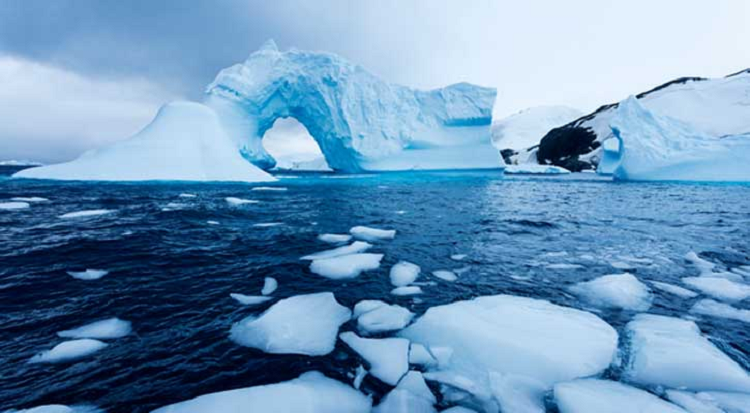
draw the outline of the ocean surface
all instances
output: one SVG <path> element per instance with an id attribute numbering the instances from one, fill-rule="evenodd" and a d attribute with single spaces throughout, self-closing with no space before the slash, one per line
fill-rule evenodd
<path id="1" fill-rule="evenodd" d="M 510 294 L 547 299 L 554 303 L 593 311 L 621 332 L 633 311 L 597 310 L 566 291 L 574 283 L 627 270 L 643 281 L 656 280 L 681 285 L 679 278 L 699 273 L 683 256 L 691 250 L 725 267 L 750 264 L 750 186 L 664 183 L 615 183 L 586 173 L 557 177 L 503 177 L 493 172 L 394 174 L 346 176 L 286 173 L 276 185 L 288 191 L 252 191 L 248 184 L 126 183 L 69 183 L 7 179 L 8 167 L 0 178 L 0 203 L 16 196 L 49 198 L 21 211 L 0 210 L 0 411 L 46 404 L 92 404 L 111 412 L 142 412 L 207 393 L 287 380 L 314 369 L 347 383 L 361 360 L 340 341 L 333 353 L 323 357 L 272 355 L 238 345 L 228 338 L 232 324 L 271 305 L 247 308 L 230 299 L 229 293 L 259 294 L 265 276 L 279 281 L 278 298 L 331 290 L 340 303 L 351 308 L 360 299 L 383 299 L 421 314 L 429 307 L 483 295 Z M 398 230 L 395 240 L 380 242 L 370 251 L 386 254 L 380 268 L 348 281 L 334 281 L 312 274 L 300 256 L 332 247 L 315 239 L 320 233 L 345 233 L 355 224 Z M 92 356 L 73 363 L 29 364 L 30 357 L 63 341 L 55 333 L 109 317 L 132 321 L 133 332 Z M 687 313 L 694 301 L 656 290 L 651 313 L 695 317 L 704 334 L 746 369 L 750 369 L 750 328 L 742 322 Z M 400 259 L 421 265 L 424 294 L 412 297 L 393 297 L 387 271 Z M 66 273 L 89 268 L 109 270 L 109 275 L 96 281 L 80 281 Z M 432 270 L 468 267 L 456 282 L 446 282 L 428 275 Z M 92 209 L 114 210 L 111 214 L 88 218 L 60 219 L 61 214 Z M 368 376 L 362 389 L 378 398 L 389 389 Z M 260 203 L 231 206 L 225 197 L 253 199 Z M 619 373 L 615 366 L 606 375 L 617 380 Z M 452 254 L 467 254 L 463 261 L 451 260 Z M 351 321 L 341 331 L 357 329 Z M 746 301 L 734 307 L 750 309 Z"/>

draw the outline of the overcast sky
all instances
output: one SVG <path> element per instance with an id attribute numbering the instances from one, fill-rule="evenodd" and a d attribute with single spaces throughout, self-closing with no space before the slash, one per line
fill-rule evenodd
<path id="1" fill-rule="evenodd" d="M 637 0 L 621 1 L 587 0 L 444 1 L 374 0 L 272 0 L 1 0 L 0 5 L 0 159 L 25 158 L 50 162 L 70 159 L 85 150 L 130 135 L 149 121 L 161 103 L 177 98 L 200 99 L 204 87 L 220 69 L 243 60 L 270 37 L 281 47 L 332 51 L 362 65 L 387 80 L 425 89 L 465 81 L 498 88 L 495 116 L 504 116 L 531 106 L 554 104 L 573 106 L 586 112 L 680 76 L 718 77 L 750 66 L 750 0 Z"/>

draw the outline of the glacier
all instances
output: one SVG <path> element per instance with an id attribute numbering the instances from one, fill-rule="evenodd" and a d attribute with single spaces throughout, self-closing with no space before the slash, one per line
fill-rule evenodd
<path id="1" fill-rule="evenodd" d="M 649 110 L 641 104 L 637 98 L 631 97 L 620 103 L 610 124 L 613 136 L 605 141 L 605 149 L 599 166 L 602 171 L 612 171 L 613 179 L 647 181 L 658 180 L 743 182 L 750 181 L 750 165 L 747 161 L 750 156 L 750 134 L 725 136 L 720 138 L 711 136 L 684 122 L 661 115 Z M 606 145 L 609 140 L 617 140 L 614 145 Z"/>

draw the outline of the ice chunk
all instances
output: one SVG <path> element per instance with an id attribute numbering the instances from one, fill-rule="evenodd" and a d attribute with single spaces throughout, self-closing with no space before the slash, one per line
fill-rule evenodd
<path id="1" fill-rule="evenodd" d="M 157 409 L 152 413 L 243 413 L 248 412 L 281 413 L 369 413 L 371 409 L 371 400 L 347 385 L 329 378 L 318 372 L 308 372 L 295 379 L 280 383 L 243 388 L 207 394 L 196 398 Z"/>
<path id="2" fill-rule="evenodd" d="M 373 270 L 379 268 L 381 259 L 383 258 L 383 254 L 362 253 L 358 253 L 331 258 L 314 260 L 310 265 L 310 269 L 313 273 L 324 277 L 338 280 L 354 278 L 358 276 L 364 271 Z"/>
<path id="3" fill-rule="evenodd" d="M 30 204 L 27 202 L 19 202 L 13 201 L 15 202 L 1 202 L 0 205 L 0 210 L 15 210 L 26 209 L 30 207 Z"/>
<path id="4" fill-rule="evenodd" d="M 404 261 L 400 261 L 393 266 L 390 271 L 390 280 L 393 286 L 398 287 L 406 286 L 414 282 L 420 274 L 421 269 L 418 265 Z"/>
<path id="5" fill-rule="evenodd" d="M 276 279 L 271 277 L 265 277 L 264 282 L 264 286 L 262 287 L 261 294 L 265 296 L 272 294 L 277 288 L 278 287 L 278 283 Z"/>
<path id="6" fill-rule="evenodd" d="M 678 296 L 684 298 L 693 298 L 699 295 L 691 290 L 686 289 L 682 287 L 667 283 L 655 281 L 651 281 L 651 283 L 654 287 L 658 289 Z"/>
<path id="7" fill-rule="evenodd" d="M 476 411 L 462 406 L 455 406 L 442 411 L 440 412 L 443 413 L 477 413 Z"/>
<path id="8" fill-rule="evenodd" d="M 387 384 L 396 385 L 408 370 L 409 341 L 402 338 L 369 339 L 358 337 L 354 332 L 344 332 L 339 336 L 348 346 L 362 357 L 370 366 L 370 374 Z"/>
<path id="9" fill-rule="evenodd" d="M 715 264 L 701 258 L 695 252 L 691 251 L 685 255 L 685 259 L 692 263 L 699 271 L 701 275 L 708 275 L 712 274 L 715 267 Z"/>
<path id="10" fill-rule="evenodd" d="M 11 201 L 26 202 L 30 203 L 45 202 L 50 200 L 48 198 L 40 197 L 15 197 L 11 198 Z"/>
<path id="11" fill-rule="evenodd" d="M 196 102 L 172 102 L 163 106 L 150 124 L 130 138 L 85 153 L 77 159 L 66 163 L 27 169 L 17 172 L 13 177 L 47 179 L 117 181 L 171 180 L 202 181 L 230 181 L 255 182 L 276 181 L 273 177 L 244 160 L 220 123 L 216 114 L 211 108 Z"/>
<path id="12" fill-rule="evenodd" d="M 583 265 L 570 263 L 556 263 L 552 264 L 549 264 L 544 267 L 548 269 L 561 270 L 570 270 L 581 269 L 585 268 Z"/>
<path id="13" fill-rule="evenodd" d="M 252 225 L 253 227 L 260 228 L 266 228 L 280 226 L 285 224 L 282 222 L 268 222 L 266 223 L 257 223 Z"/>
<path id="14" fill-rule="evenodd" d="M 690 310 L 691 313 L 711 316 L 742 321 L 750 324 L 750 310 L 739 309 L 726 304 L 709 299 L 702 299 L 693 305 L 693 306 Z"/>
<path id="15" fill-rule="evenodd" d="M 454 272 L 446 270 L 437 270 L 432 272 L 432 275 L 436 277 L 445 281 L 452 282 L 457 280 L 458 278 L 456 274 Z"/>
<path id="16" fill-rule="evenodd" d="M 401 379 L 396 387 L 384 397 L 380 404 L 373 409 L 373 413 L 438 413 L 434 406 L 436 402 L 435 397 L 427 386 L 421 373 L 414 371 L 410 371 Z"/>
<path id="17" fill-rule="evenodd" d="M 702 335 L 694 322 L 670 317 L 647 314 L 638 314 L 627 326 L 630 353 L 624 374 L 628 380 L 638 384 L 669 387 L 700 391 L 729 391 L 750 392 L 750 376 L 738 364 L 723 353 Z"/>
<path id="18" fill-rule="evenodd" d="M 728 301 L 740 301 L 750 297 L 750 286 L 738 283 L 721 277 L 704 276 L 698 277 L 687 277 L 682 279 L 683 282 L 697 289 L 706 294 L 718 299 Z"/>
<path id="19" fill-rule="evenodd" d="M 43 351 L 29 359 L 29 363 L 53 363 L 70 361 L 79 359 L 90 355 L 106 347 L 106 343 L 93 339 L 77 339 L 75 340 L 65 341 L 57 345 L 50 350 Z"/>
<path id="20" fill-rule="evenodd" d="M 352 236 L 348 234 L 319 234 L 317 239 L 324 242 L 337 244 L 338 243 L 345 243 L 351 240 Z"/>
<path id="21" fill-rule="evenodd" d="M 521 164 L 519 165 L 507 165 L 505 171 L 506 174 L 515 175 L 556 175 L 569 174 L 572 172 L 562 167 L 551 165 L 527 164 Z"/>
<path id="22" fill-rule="evenodd" d="M 226 197 L 225 200 L 228 203 L 233 206 L 245 205 L 246 204 L 252 204 L 259 203 L 259 201 L 255 200 L 246 199 L 235 197 Z"/>
<path id="23" fill-rule="evenodd" d="M 230 293 L 230 297 L 238 302 L 243 305 L 249 305 L 247 306 L 257 305 L 265 302 L 271 299 L 271 297 L 263 296 L 254 296 L 236 293 Z"/>
<path id="24" fill-rule="evenodd" d="M 383 304 L 371 309 L 364 309 L 360 301 L 355 308 L 355 313 L 360 312 L 357 318 L 358 327 L 360 331 L 371 334 L 402 329 L 411 322 L 414 314 L 408 310 L 400 306 Z"/>
<path id="25" fill-rule="evenodd" d="M 114 210 L 100 209 L 95 210 L 88 210 L 72 212 L 64 214 L 59 216 L 59 218 L 64 219 L 86 218 L 87 217 L 99 216 L 114 213 Z"/>
<path id="26" fill-rule="evenodd" d="M 179 197 L 184 198 L 193 198 L 197 197 L 197 195 L 190 193 L 183 193 L 179 194 Z"/>
<path id="27" fill-rule="evenodd" d="M 683 391 L 671 390 L 667 390 L 666 394 L 670 401 L 682 407 L 691 413 L 750 413 L 750 394 L 722 392 L 708 392 L 692 393 Z"/>
<path id="28" fill-rule="evenodd" d="M 460 261 L 464 260 L 467 256 L 466 254 L 454 254 L 450 256 L 451 259 L 456 261 Z"/>
<path id="29" fill-rule="evenodd" d="M 527 377 L 508 374 L 503 374 L 495 372 L 490 372 L 489 376 L 492 393 L 493 396 L 500 406 L 503 413 L 545 413 L 543 398 L 547 388 L 545 384 L 535 379 Z"/>
<path id="30" fill-rule="evenodd" d="M 42 406 L 38 406 L 33 408 L 17 410 L 9 410 L 4 413 L 105 413 L 104 411 L 96 407 L 87 405 L 76 405 L 72 406 L 58 405 L 44 405 Z"/>
<path id="31" fill-rule="evenodd" d="M 646 311 L 651 306 L 652 298 L 651 294 L 647 286 L 639 281 L 636 277 L 628 273 L 616 274 L 602 276 L 593 280 L 576 284 L 570 288 L 570 291 L 595 306 L 604 307 L 619 308 L 636 311 Z"/>
<path id="32" fill-rule="evenodd" d="M 560 413 L 686 413 L 684 410 L 645 391 L 613 381 L 590 379 L 585 379 L 557 384 L 554 388 L 554 397 Z"/>
<path id="33" fill-rule="evenodd" d="M 402 287 L 398 287 L 391 290 L 391 294 L 399 296 L 404 296 L 422 294 L 422 289 L 418 286 L 404 286 Z"/>
<path id="34" fill-rule="evenodd" d="M 105 270 L 95 269 L 87 269 L 81 272 L 69 271 L 67 273 L 74 278 L 81 280 L 96 280 L 101 278 L 109 274 L 109 271 Z"/>
<path id="35" fill-rule="evenodd" d="M 304 256 L 300 259 L 305 260 L 314 260 L 331 258 L 364 252 L 365 251 L 372 247 L 372 245 L 366 242 L 356 241 L 354 243 L 336 248 L 319 252 Z"/>
<path id="36" fill-rule="evenodd" d="M 95 322 L 70 330 L 61 331 L 56 334 L 60 337 L 67 338 L 81 338 L 104 339 L 111 339 L 120 338 L 128 335 L 131 331 L 131 323 L 115 317 Z"/>
<path id="37" fill-rule="evenodd" d="M 429 366 L 437 364 L 437 361 L 430 352 L 424 345 L 416 343 L 411 343 L 410 347 L 409 358 L 409 363 L 418 365 Z"/>
<path id="38" fill-rule="evenodd" d="M 374 228 L 363 226 L 355 226 L 350 229 L 351 235 L 360 240 L 371 242 L 382 240 L 391 239 L 395 238 L 396 232 L 395 230 L 386 230 Z"/>
<path id="39" fill-rule="evenodd" d="M 352 314 L 352 318 L 356 319 L 357 318 L 366 313 L 374 310 L 381 307 L 389 305 L 381 300 L 361 300 L 354 306 Z"/>
<path id="40" fill-rule="evenodd" d="M 251 189 L 254 191 L 287 191 L 288 188 L 284 187 L 275 187 L 265 186 L 261 186 L 259 187 L 255 187 Z"/>
<path id="41" fill-rule="evenodd" d="M 220 223 L 218 221 L 212 220 L 207 220 L 206 223 L 210 225 L 219 225 Z"/>
<path id="42" fill-rule="evenodd" d="M 350 319 L 351 311 L 337 302 L 333 294 L 329 292 L 294 296 L 279 301 L 259 316 L 249 316 L 232 326 L 230 336 L 232 340 L 241 345 L 256 348 L 268 353 L 284 354 L 324 355 L 333 351 L 339 326 Z"/>

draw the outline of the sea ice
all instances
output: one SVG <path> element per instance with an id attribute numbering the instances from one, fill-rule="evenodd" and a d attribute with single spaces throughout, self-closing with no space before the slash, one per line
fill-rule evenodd
<path id="1" fill-rule="evenodd" d="M 183 193 L 179 194 L 179 197 L 184 198 L 193 198 L 197 197 L 197 195 L 190 193 Z"/>
<path id="2" fill-rule="evenodd" d="M 750 296 L 750 286 L 732 281 L 722 277 L 704 276 L 698 277 L 690 277 L 682 278 L 683 282 L 695 288 L 708 295 L 721 300 L 730 301 L 741 301 Z"/>
<path id="3" fill-rule="evenodd" d="M 264 286 L 262 287 L 261 294 L 265 296 L 272 294 L 277 288 L 278 287 L 278 283 L 276 279 L 271 277 L 265 277 L 264 282 Z"/>
<path id="4" fill-rule="evenodd" d="M 383 258 L 383 254 L 362 253 L 358 253 L 331 258 L 314 260 L 310 266 L 310 270 L 315 274 L 328 278 L 337 280 L 354 278 L 358 276 L 364 271 L 373 270 L 379 268 L 381 259 Z"/>
<path id="5" fill-rule="evenodd" d="M 389 305 L 384 303 L 374 308 L 364 309 L 358 304 L 354 310 L 355 314 L 359 313 L 356 317 L 359 330 L 366 333 L 371 334 L 402 329 L 411 322 L 414 314 L 405 308 L 395 305 Z M 366 302 L 371 300 L 365 300 Z"/>
<path id="6" fill-rule="evenodd" d="M 435 358 L 431 353 L 424 345 L 417 343 L 411 343 L 410 346 L 409 359 L 409 363 L 412 364 L 427 366 L 431 366 L 437 364 L 437 360 Z"/>
<path id="7" fill-rule="evenodd" d="M 350 319 L 351 311 L 337 302 L 333 294 L 329 292 L 294 296 L 280 300 L 259 316 L 249 316 L 232 326 L 229 337 L 238 344 L 259 349 L 267 353 L 284 354 L 324 355 L 330 353 L 334 347 L 339 326 Z"/>
<path id="8" fill-rule="evenodd" d="M 26 209 L 30 207 L 30 204 L 27 202 L 22 202 L 15 201 L 11 202 L 4 202 L 0 203 L 0 210 L 15 210 Z"/>
<path id="9" fill-rule="evenodd" d="M 131 323 L 115 317 L 94 322 L 74 329 L 61 331 L 56 334 L 60 337 L 67 338 L 80 338 L 103 339 L 114 339 L 126 336 L 131 333 Z"/>
<path id="10" fill-rule="evenodd" d="M 359 390 L 364 379 L 368 373 L 368 371 L 361 365 L 359 365 L 356 369 L 354 378 L 353 383 L 353 387 L 358 390 Z"/>
<path id="11" fill-rule="evenodd" d="M 526 164 L 514 165 L 507 165 L 505 171 L 506 174 L 515 175 L 515 174 L 522 175 L 557 175 L 568 174 L 572 173 L 568 170 L 559 166 L 549 165 L 530 164 L 524 163 Z"/>
<path id="12" fill-rule="evenodd" d="M 254 191 L 287 191 L 288 188 L 284 187 L 275 187 L 265 186 L 261 186 L 259 187 L 255 187 L 251 189 Z"/>
<path id="13" fill-rule="evenodd" d="M 340 243 L 345 243 L 351 240 L 352 236 L 348 234 L 319 234 L 317 239 L 324 242 L 337 244 Z"/>
<path id="14" fill-rule="evenodd" d="M 271 297 L 263 296 L 254 296 L 236 293 L 230 293 L 230 297 L 232 298 L 241 304 L 249 306 L 256 305 L 263 303 L 271 299 Z"/>
<path id="15" fill-rule="evenodd" d="M 583 379 L 558 384 L 554 386 L 554 397 L 560 413 L 686 413 L 683 409 L 659 398 L 645 391 L 613 381 L 592 379 Z"/>
<path id="16" fill-rule="evenodd" d="M 500 406 L 503 413 L 545 413 L 543 398 L 547 388 L 545 384 L 537 380 L 528 377 L 509 374 L 503 374 L 492 371 L 489 375 L 491 390 L 494 398 Z"/>
<path id="17" fill-rule="evenodd" d="M 395 386 L 403 376 L 407 373 L 409 366 L 409 341 L 402 338 L 369 339 L 358 337 L 354 332 L 344 332 L 339 336 L 348 346 L 362 357 L 370 366 L 370 374 L 384 382 Z"/>
<path id="18" fill-rule="evenodd" d="M 678 296 L 684 298 L 693 298 L 699 295 L 698 294 L 688 289 L 682 287 L 667 283 L 655 281 L 649 281 L 653 286 L 658 289 Z"/>
<path id="19" fill-rule="evenodd" d="M 690 413 L 750 413 L 750 394 L 723 392 L 706 392 L 692 393 L 684 391 L 672 390 L 667 390 L 666 393 L 670 401 L 682 407 Z"/>
<path id="20" fill-rule="evenodd" d="M 364 241 L 373 242 L 381 240 L 392 239 L 396 236 L 396 230 L 386 230 L 374 228 L 363 226 L 355 226 L 350 229 L 351 235 L 360 240 Z"/>
<path id="21" fill-rule="evenodd" d="M 699 391 L 729 391 L 750 392 L 750 376 L 738 364 L 723 353 L 707 339 L 703 336 L 694 322 L 670 317 L 647 314 L 638 314 L 626 327 L 630 352 L 624 374 L 628 381 L 649 386 L 661 386 Z"/>
<path id="22" fill-rule="evenodd" d="M 401 379 L 396 387 L 392 390 L 382 399 L 380 404 L 373 409 L 373 413 L 438 413 L 434 406 L 436 399 L 434 395 L 426 384 L 421 373 L 414 371 L 410 371 Z"/>
<path id="23" fill-rule="evenodd" d="M 393 266 L 390 271 L 390 278 L 391 284 L 395 287 L 407 286 L 415 281 L 421 272 L 421 268 L 417 265 L 406 261 L 400 261 Z"/>
<path id="24" fill-rule="evenodd" d="M 436 277 L 445 281 L 452 282 L 457 280 L 458 278 L 456 274 L 454 272 L 446 270 L 437 270 L 432 272 L 432 275 Z"/>
<path id="25" fill-rule="evenodd" d="M 365 299 L 358 302 L 354 307 L 352 311 L 352 318 L 355 319 L 366 313 L 374 310 L 381 307 L 389 305 L 382 300 Z"/>
<path id="26" fill-rule="evenodd" d="M 17 410 L 13 409 L 7 411 L 4 413 L 105 413 L 104 411 L 96 407 L 87 405 L 76 405 L 72 406 L 58 405 L 45 405 L 39 406 L 33 408 Z"/>
<path id="27" fill-rule="evenodd" d="M 325 259 L 348 255 L 364 252 L 372 247 L 372 245 L 366 242 L 356 241 L 351 244 L 328 250 L 322 251 L 301 257 L 301 260 L 314 260 Z"/>
<path id="28" fill-rule="evenodd" d="M 114 210 L 100 209 L 95 210 L 88 210 L 72 212 L 64 214 L 59 216 L 59 218 L 64 219 L 84 218 L 88 217 L 99 216 L 114 213 Z"/>
<path id="29" fill-rule="evenodd" d="M 750 310 L 740 309 L 733 307 L 732 306 L 709 299 L 702 299 L 694 304 L 690 311 L 691 313 L 723 318 L 736 320 L 750 323 Z"/>
<path id="30" fill-rule="evenodd" d="M 75 340 L 65 341 L 57 345 L 50 350 L 43 351 L 29 359 L 29 363 L 53 363 L 70 361 L 82 358 L 90 355 L 106 347 L 106 343 L 93 339 L 77 339 Z"/>
<path id="31" fill-rule="evenodd" d="M 265 223 L 257 223 L 252 225 L 253 227 L 258 228 L 267 228 L 281 226 L 285 224 L 282 222 L 267 222 Z"/>
<path id="32" fill-rule="evenodd" d="M 650 308 L 652 300 L 652 296 L 647 286 L 641 282 L 634 276 L 628 273 L 616 274 L 602 276 L 590 281 L 578 283 L 569 288 L 570 291 L 593 305 L 608 308 L 618 308 L 636 311 L 645 311 Z"/>
<path id="33" fill-rule="evenodd" d="M 246 199 L 235 197 L 226 197 L 225 200 L 228 203 L 233 206 L 245 205 L 246 204 L 252 204 L 259 203 L 259 201 L 255 200 Z"/>
<path id="34" fill-rule="evenodd" d="M 391 290 L 391 294 L 399 296 L 404 296 L 422 294 L 422 289 L 418 286 L 404 286 L 402 287 L 398 287 Z"/>
<path id="35" fill-rule="evenodd" d="M 43 202 L 49 201 L 49 199 L 48 198 L 40 197 L 15 197 L 11 198 L 11 201 L 26 202 L 30 203 Z"/>
<path id="36" fill-rule="evenodd" d="M 279 413 L 368 413 L 372 410 L 370 399 L 347 385 L 329 378 L 318 372 L 308 372 L 293 380 L 274 384 L 270 384 L 206 394 L 193 399 L 166 406 L 156 410 L 151 413 L 244 413 L 248 412 Z"/>
<path id="37" fill-rule="evenodd" d="M 66 272 L 74 278 L 81 280 L 96 280 L 101 278 L 109 274 L 109 271 L 105 270 L 95 269 L 87 269 L 81 272 L 71 271 Z"/>

